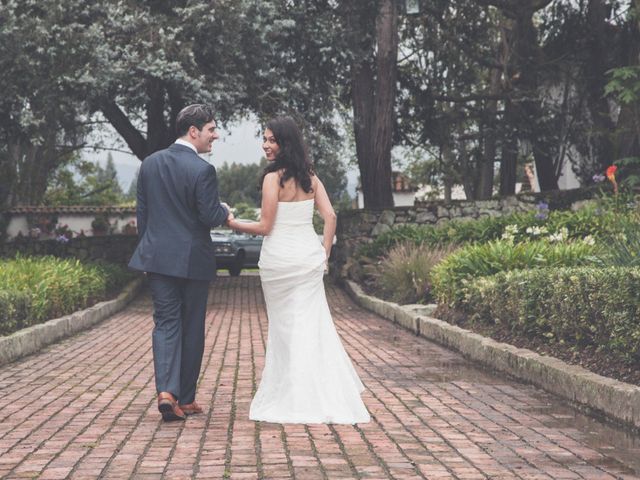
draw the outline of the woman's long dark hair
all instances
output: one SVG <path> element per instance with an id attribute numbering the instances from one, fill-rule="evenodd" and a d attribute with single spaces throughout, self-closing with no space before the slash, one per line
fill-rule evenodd
<path id="1" fill-rule="evenodd" d="M 284 188 L 284 183 L 291 178 L 295 179 L 297 184 L 307 193 L 313 192 L 311 177 L 314 173 L 313 166 L 308 157 L 307 150 L 303 140 L 302 135 L 295 121 L 290 117 L 277 117 L 268 121 L 265 128 L 271 131 L 279 147 L 279 151 L 274 161 L 268 163 L 262 174 L 260 181 L 260 189 L 267 173 L 283 170 L 280 180 L 280 186 Z"/>

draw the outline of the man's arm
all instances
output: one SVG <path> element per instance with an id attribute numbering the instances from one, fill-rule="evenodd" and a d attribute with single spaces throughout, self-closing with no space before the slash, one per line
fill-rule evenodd
<path id="1" fill-rule="evenodd" d="M 209 165 L 204 172 L 200 174 L 197 180 L 195 192 L 199 220 L 208 227 L 212 228 L 226 223 L 229 212 L 219 201 L 217 178 L 214 166 Z"/>
<path id="2" fill-rule="evenodd" d="M 142 168 L 141 168 L 138 174 L 137 182 L 136 199 L 136 212 L 137 222 L 138 238 L 141 239 L 144 234 L 146 230 L 147 222 L 147 216 L 146 195 L 145 195 L 143 179 Z"/>

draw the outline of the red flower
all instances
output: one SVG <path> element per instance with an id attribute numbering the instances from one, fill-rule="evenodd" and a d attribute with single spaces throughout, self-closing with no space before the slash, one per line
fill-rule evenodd
<path id="1" fill-rule="evenodd" d="M 618 168 L 614 165 L 611 166 L 606 169 L 606 175 L 609 181 L 613 184 L 614 192 L 616 195 L 618 192 L 618 186 L 616 181 L 615 174 Z"/>

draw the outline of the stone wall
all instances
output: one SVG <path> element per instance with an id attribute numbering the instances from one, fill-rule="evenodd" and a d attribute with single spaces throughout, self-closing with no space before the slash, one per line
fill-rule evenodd
<path id="1" fill-rule="evenodd" d="M 75 237 L 65 243 L 54 240 L 41 240 L 25 238 L 4 243 L 0 245 L 0 257 L 13 257 L 18 253 L 26 255 L 51 255 L 64 258 L 73 257 L 83 260 L 103 260 L 122 265 L 127 264 L 137 244 L 137 235 L 104 235 L 106 236 Z"/>
<path id="2" fill-rule="evenodd" d="M 398 207 L 381 210 L 353 210 L 342 212 L 338 215 L 337 243 L 332 256 L 333 271 L 342 275 L 343 267 L 354 254 L 361 245 L 372 242 L 377 236 L 389 230 L 393 227 L 407 224 L 424 225 L 435 225 L 455 219 L 474 219 L 490 216 L 499 216 L 532 210 L 541 202 L 547 203 L 550 210 L 575 209 L 603 191 L 601 187 L 591 187 L 581 189 L 536 193 L 526 193 L 499 199 L 480 201 L 457 200 L 448 202 L 441 200 L 417 203 L 411 207 Z"/>

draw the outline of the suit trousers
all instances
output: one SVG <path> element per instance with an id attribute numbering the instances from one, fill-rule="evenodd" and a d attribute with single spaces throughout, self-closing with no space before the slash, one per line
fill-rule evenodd
<path id="1" fill-rule="evenodd" d="M 152 338 L 156 388 L 157 392 L 168 392 L 173 394 L 180 404 L 189 404 L 195 400 L 196 387 L 200 372 L 204 346 L 204 325 L 210 280 L 195 280 L 170 276 L 149 272 L 148 277 L 154 308 L 154 326 Z"/>

